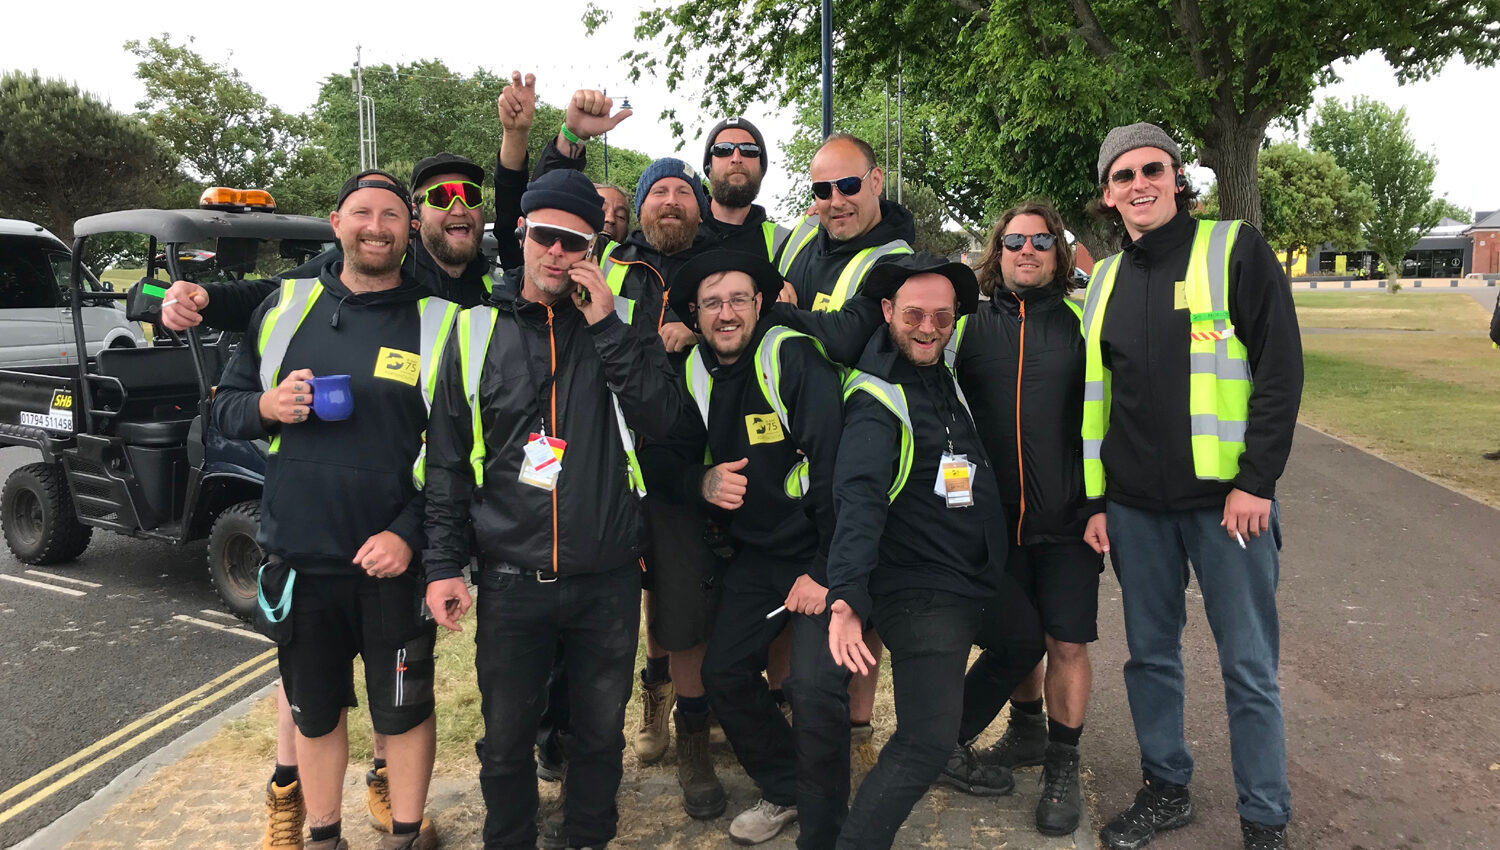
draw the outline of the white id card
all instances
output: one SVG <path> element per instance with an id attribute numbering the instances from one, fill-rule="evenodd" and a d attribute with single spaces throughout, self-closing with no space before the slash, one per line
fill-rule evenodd
<path id="1" fill-rule="evenodd" d="M 934 494 L 944 498 L 948 509 L 973 506 L 972 479 L 977 466 L 967 461 L 967 456 L 963 454 L 956 455 L 945 452 L 941 458 L 939 468 L 934 487 Z"/>
<path id="2" fill-rule="evenodd" d="M 549 491 L 555 490 L 558 476 L 562 468 L 562 460 L 567 443 L 559 438 L 545 436 L 545 433 L 531 433 L 523 451 L 524 456 L 518 479 L 523 483 Z"/>

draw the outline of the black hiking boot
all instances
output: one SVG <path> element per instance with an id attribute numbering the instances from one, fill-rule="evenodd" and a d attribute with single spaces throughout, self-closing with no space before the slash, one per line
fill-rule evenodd
<path id="1" fill-rule="evenodd" d="M 1111 820 L 1100 832 L 1100 838 L 1105 846 L 1114 850 L 1135 850 L 1148 844 L 1158 832 L 1180 827 L 1192 822 L 1192 806 L 1187 786 L 1168 784 L 1147 775 L 1142 788 L 1137 793 L 1134 804 Z"/>
<path id="2" fill-rule="evenodd" d="M 1289 850 L 1290 845 L 1288 840 L 1286 824 L 1274 826 L 1257 823 L 1247 820 L 1241 817 L 1240 824 L 1244 850 Z"/>
<path id="3" fill-rule="evenodd" d="M 978 752 L 978 757 L 982 763 L 1002 766 L 1010 769 L 1043 764 L 1047 743 L 1047 722 L 1045 714 L 1026 714 L 1011 706 L 1008 725 L 1001 737 L 988 747 Z"/>
<path id="4" fill-rule="evenodd" d="M 1077 829 L 1081 814 L 1081 791 L 1079 775 L 1079 751 L 1077 747 L 1057 742 L 1051 742 L 1047 745 L 1043 767 L 1043 790 L 1036 809 L 1035 821 L 1038 831 L 1047 836 L 1059 836 L 1071 834 Z"/>
<path id="5" fill-rule="evenodd" d="M 976 749 L 970 745 L 957 745 L 938 778 L 938 782 L 974 796 L 1001 796 L 1010 794 L 1014 788 L 1014 778 L 1010 769 L 1000 765 L 983 763 L 979 759 Z"/>

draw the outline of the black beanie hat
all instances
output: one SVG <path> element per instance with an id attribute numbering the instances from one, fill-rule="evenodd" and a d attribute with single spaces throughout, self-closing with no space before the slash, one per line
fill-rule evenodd
<path id="1" fill-rule="evenodd" d="M 748 132 L 761 149 L 760 159 L 763 175 L 768 167 L 768 158 L 767 147 L 762 134 L 756 126 L 744 117 L 731 117 L 722 120 L 711 129 L 706 138 L 703 160 L 703 166 L 705 174 L 710 170 L 712 157 L 711 149 L 716 142 L 718 135 L 726 129 L 740 129 Z"/>
<path id="2" fill-rule="evenodd" d="M 521 210 L 524 216 L 537 209 L 556 209 L 576 215 L 584 220 L 593 232 L 598 233 L 604 225 L 603 201 L 590 179 L 581 172 L 570 169 L 558 169 L 546 173 L 529 183 L 521 199 Z"/>

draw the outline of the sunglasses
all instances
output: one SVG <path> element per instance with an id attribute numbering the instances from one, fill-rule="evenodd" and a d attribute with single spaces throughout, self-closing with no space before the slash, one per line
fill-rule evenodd
<path id="1" fill-rule="evenodd" d="M 872 165 L 862 176 L 841 178 L 833 181 L 814 181 L 811 185 L 812 191 L 815 197 L 821 200 L 830 200 L 835 187 L 844 197 L 852 197 L 861 191 L 864 179 L 874 170 Z"/>
<path id="2" fill-rule="evenodd" d="M 941 331 L 953 327 L 955 320 L 955 311 L 946 309 L 933 312 L 927 312 L 915 307 L 908 307 L 901 310 L 901 317 L 906 326 L 910 328 L 919 328 L 926 320 L 930 318 L 935 329 Z"/>
<path id="3" fill-rule="evenodd" d="M 554 225 L 534 223 L 526 218 L 526 237 L 544 248 L 550 248 L 559 243 L 565 252 L 575 253 L 586 251 L 593 239 L 593 235 Z"/>
<path id="4" fill-rule="evenodd" d="M 460 201 L 469 209 L 477 209 L 482 205 L 483 199 L 482 187 L 475 183 L 467 181 L 449 181 L 431 186 L 423 193 L 423 203 L 429 207 L 446 211 L 450 209 L 456 201 Z"/>
<path id="5" fill-rule="evenodd" d="M 1157 161 L 1143 164 L 1139 170 L 1140 174 L 1150 181 L 1161 177 L 1170 167 L 1169 163 Z M 1133 182 L 1136 176 L 1137 170 L 1130 168 L 1123 168 L 1112 172 L 1109 176 L 1112 183 L 1119 186 L 1127 185 Z"/>
<path id="6" fill-rule="evenodd" d="M 1049 232 L 1041 232 L 1029 236 L 1017 233 L 1007 234 L 1002 237 L 1002 244 L 1008 251 L 1020 251 L 1028 239 L 1036 250 L 1041 251 L 1051 250 L 1058 238 Z"/>
<path id="7" fill-rule="evenodd" d="M 737 149 L 744 158 L 759 158 L 763 152 L 761 146 L 753 142 L 717 142 L 710 147 L 710 151 L 713 157 L 720 158 L 730 157 Z"/>

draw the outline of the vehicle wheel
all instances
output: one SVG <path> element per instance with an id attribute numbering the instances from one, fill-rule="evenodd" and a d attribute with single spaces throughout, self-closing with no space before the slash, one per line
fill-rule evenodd
<path id="1" fill-rule="evenodd" d="M 0 520 L 7 546 L 17 559 L 23 563 L 41 565 L 70 561 L 81 555 L 90 543 L 93 528 L 79 523 L 67 488 L 66 477 L 61 465 L 54 463 L 34 463 L 15 469 L 8 477 L 0 497 Z"/>
<path id="2" fill-rule="evenodd" d="M 209 575 L 216 590 L 229 612 L 243 620 L 250 621 L 256 606 L 258 571 L 263 559 L 262 551 L 256 540 L 259 525 L 260 505 L 258 501 L 245 501 L 227 508 L 216 519 L 210 531 L 207 557 Z"/>

